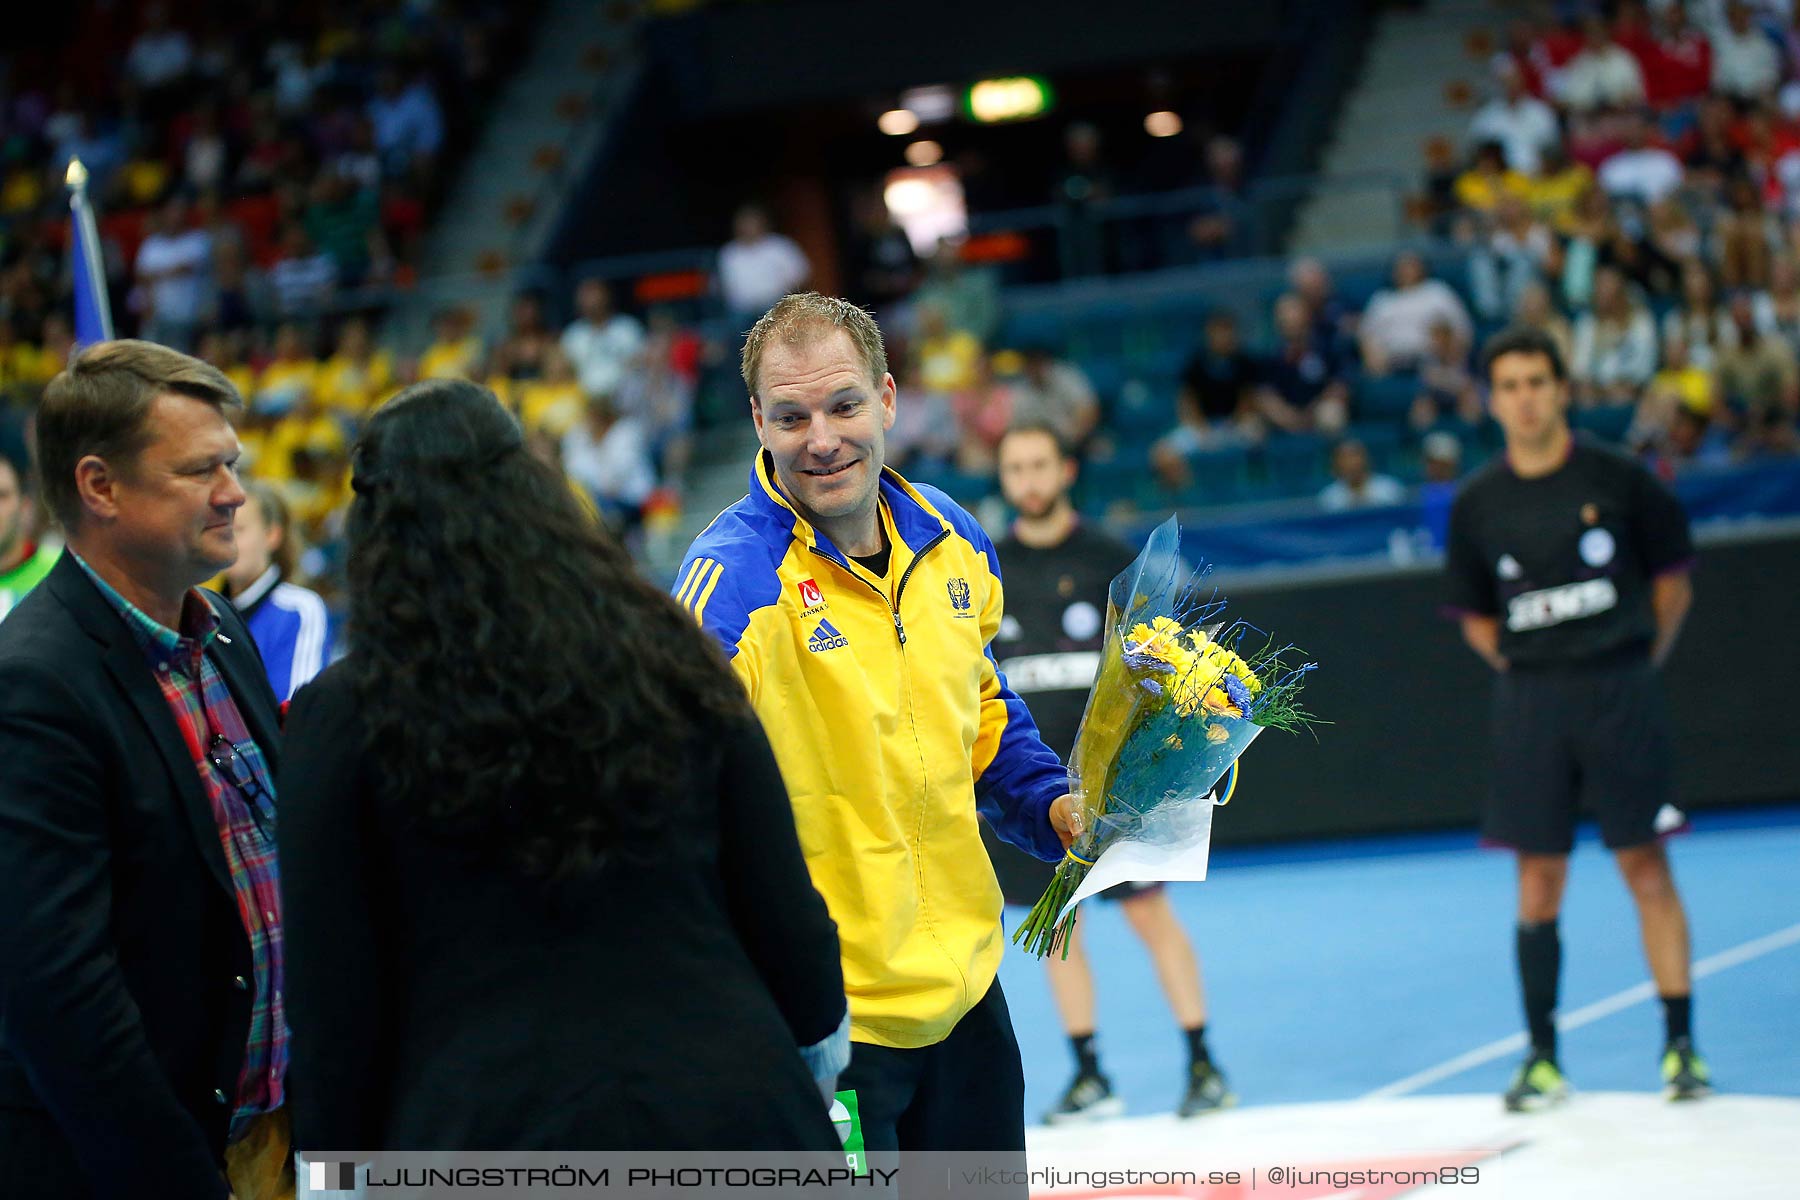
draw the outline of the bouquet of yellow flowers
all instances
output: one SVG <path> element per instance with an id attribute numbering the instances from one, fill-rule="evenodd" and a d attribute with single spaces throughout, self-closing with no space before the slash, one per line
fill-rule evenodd
<path id="1" fill-rule="evenodd" d="M 1289 662 L 1296 653 L 1241 621 L 1224 621 L 1224 601 L 1199 594 L 1205 571 L 1189 569 L 1180 557 L 1178 524 L 1172 517 L 1152 534 L 1143 552 L 1111 585 L 1102 659 L 1069 763 L 1071 789 L 1082 830 L 1067 852 L 1052 881 L 1012 939 L 1041 957 L 1062 950 L 1075 918 L 1072 899 L 1101 855 L 1121 841 L 1175 847 L 1210 836 L 1210 806 L 1227 802 L 1235 785 L 1238 758 L 1265 727 L 1296 731 L 1316 722 L 1298 703 L 1302 680 L 1317 664 Z M 1224 797 L 1215 802 L 1210 793 L 1225 778 Z"/>

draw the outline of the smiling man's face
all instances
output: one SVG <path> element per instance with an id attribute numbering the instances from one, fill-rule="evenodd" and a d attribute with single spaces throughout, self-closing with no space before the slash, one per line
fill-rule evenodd
<path id="1" fill-rule="evenodd" d="M 762 445 L 771 454 L 778 484 L 809 522 L 823 526 L 835 540 L 860 541 L 874 530 L 879 481 L 884 462 L 885 432 L 894 425 L 896 390 L 891 374 L 875 380 L 848 333 L 831 327 L 799 343 L 778 342 L 769 346 L 761 362 L 758 393 L 752 397 L 752 416 Z"/>

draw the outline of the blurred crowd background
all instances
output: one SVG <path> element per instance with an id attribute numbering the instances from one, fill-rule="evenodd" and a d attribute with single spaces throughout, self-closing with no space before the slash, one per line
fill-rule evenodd
<path id="1" fill-rule="evenodd" d="M 1386 138 L 1406 157 L 1386 174 L 1333 171 L 1370 96 L 1386 16 L 1431 14 L 1432 5 L 1274 3 L 1275 35 L 1110 67 L 1005 78 L 988 92 L 943 83 L 895 51 L 894 81 L 820 105 L 788 83 L 746 100 L 708 70 L 699 38 L 814 6 L 377 0 L 84 1 L 19 17 L 0 59 L 0 397 L 13 440 L 71 349 L 66 166 L 75 157 L 89 170 L 117 331 L 199 353 L 242 390 L 246 473 L 282 490 L 305 548 L 301 571 L 330 595 L 348 494 L 348 450 L 368 413 L 412 379 L 457 375 L 485 381 L 517 412 L 535 446 L 659 570 L 744 483 L 749 426 L 735 359 L 743 329 L 782 293 L 812 286 L 866 303 L 882 320 L 902 400 L 889 462 L 1003 522 L 992 474 L 994 445 L 1013 422 L 1048 419 L 1082 452 L 1081 509 L 1119 524 L 1179 507 L 1201 522 L 1419 505 L 1422 550 L 1455 483 L 1496 450 L 1476 354 L 1485 335 L 1512 321 L 1543 327 L 1564 349 L 1580 428 L 1648 459 L 1672 480 L 1800 460 L 1800 4 L 1731 0 L 1459 6 L 1404 105 L 1414 122 Z"/>

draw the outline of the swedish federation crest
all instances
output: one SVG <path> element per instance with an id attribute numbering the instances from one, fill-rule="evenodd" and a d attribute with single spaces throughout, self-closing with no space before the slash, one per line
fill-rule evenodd
<path id="1" fill-rule="evenodd" d="M 953 577 L 946 584 L 955 616 L 971 616 L 971 589 L 966 579 L 962 577 Z"/>

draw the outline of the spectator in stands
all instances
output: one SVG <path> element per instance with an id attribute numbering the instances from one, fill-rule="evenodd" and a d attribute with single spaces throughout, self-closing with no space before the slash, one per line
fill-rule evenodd
<path id="1" fill-rule="evenodd" d="M 209 102 L 197 106 L 190 115 L 191 127 L 181 152 L 183 184 L 196 193 L 211 191 L 224 185 L 229 177 L 229 143 L 220 127 L 217 105 Z"/>
<path id="2" fill-rule="evenodd" d="M 495 348 L 489 373 L 515 381 L 542 378 L 549 352 L 556 347 L 557 341 L 546 326 L 541 299 L 534 292 L 521 292 L 514 297 L 509 309 L 507 334 Z"/>
<path id="3" fill-rule="evenodd" d="M 1423 260 L 1416 252 L 1406 251 L 1395 257 L 1392 273 L 1392 287 L 1376 292 L 1365 309 L 1360 324 L 1363 368 L 1375 376 L 1412 368 L 1429 349 L 1431 325 L 1438 319 L 1446 320 L 1465 341 L 1473 337 L 1473 325 L 1463 302 L 1446 283 L 1429 277 Z"/>
<path id="4" fill-rule="evenodd" d="M 1746 426 L 1734 450 L 1735 456 L 1745 459 L 1772 458 L 1792 458 L 1800 455 L 1800 430 L 1792 417 L 1773 407 L 1752 411 L 1746 420 Z"/>
<path id="5" fill-rule="evenodd" d="M 1460 211 L 1460 202 L 1457 197 L 1457 184 L 1464 172 L 1459 153 L 1449 136 L 1437 135 L 1427 139 L 1425 146 L 1425 189 L 1420 201 L 1422 219 L 1430 236 L 1441 239 L 1456 237 L 1455 220 Z"/>
<path id="6" fill-rule="evenodd" d="M 349 178 L 330 170 L 321 172 L 311 185 L 309 202 L 301 220 L 311 240 L 333 264 L 336 284 L 353 288 L 370 279 L 383 279 L 392 272 L 392 257 L 381 228 L 378 195 L 374 190 L 358 188 Z"/>
<path id="7" fill-rule="evenodd" d="M 615 311 L 611 289 L 603 279 L 591 278 L 579 282 L 575 294 L 577 317 L 565 329 L 561 337 L 561 348 L 574 368 L 583 389 L 590 395 L 618 394 L 633 363 L 644 347 L 645 335 L 643 325 L 633 316 Z"/>
<path id="8" fill-rule="evenodd" d="M 894 219 L 880 190 L 872 187 L 858 193 L 853 205 L 853 225 L 849 247 L 849 275 L 853 291 L 849 298 L 880 313 L 903 300 L 914 291 L 919 281 L 919 261 L 906 230 Z"/>
<path id="9" fill-rule="evenodd" d="M 270 306 L 262 274 L 251 269 L 242 239 L 215 237 L 212 255 L 212 269 L 202 316 L 206 327 L 236 332 L 250 330 Z"/>
<path id="10" fill-rule="evenodd" d="M 318 365 L 304 328 L 296 322 L 286 322 L 277 328 L 270 359 L 258 374 L 254 391 L 249 398 L 251 407 L 261 415 L 282 416 L 292 412 L 313 399 L 318 380 Z"/>
<path id="11" fill-rule="evenodd" d="M 422 354 L 418 366 L 419 379 L 446 378 L 476 379 L 482 374 L 485 351 L 482 340 L 476 330 L 475 316 L 469 308 L 460 306 L 437 311 L 433 319 L 434 339 Z"/>
<path id="12" fill-rule="evenodd" d="M 1405 487 L 1391 476 L 1374 472 L 1366 446 L 1357 438 L 1345 438 L 1332 447 L 1331 468 L 1334 480 L 1318 494 L 1318 503 L 1327 511 L 1344 511 L 1356 508 L 1385 506 L 1402 503 L 1405 498 Z"/>
<path id="13" fill-rule="evenodd" d="M 1478 143 L 1494 142 L 1503 147 L 1506 164 L 1512 170 L 1529 177 L 1538 174 L 1544 151 L 1561 140 L 1562 134 L 1555 110 L 1531 94 L 1519 64 L 1509 56 L 1496 59 L 1494 73 L 1501 93 L 1476 112 L 1469 129 L 1471 139 Z"/>
<path id="14" fill-rule="evenodd" d="M 1453 433 L 1446 431 L 1433 431 L 1420 440 L 1423 479 L 1427 485 L 1439 485 L 1454 484 L 1460 476 L 1463 450 L 1461 441 Z"/>
<path id="15" fill-rule="evenodd" d="M 1429 432 L 1421 441 L 1422 481 L 1419 491 L 1422 521 L 1435 549 L 1442 551 L 1447 544 L 1449 519 L 1462 469 L 1462 445 L 1456 435 L 1446 430 Z"/>
<path id="16" fill-rule="evenodd" d="M 1503 197 L 1495 210 L 1492 224 L 1470 253 L 1469 280 L 1471 299 L 1476 315 L 1485 321 L 1500 322 L 1517 306 L 1519 295 L 1543 276 L 1558 248 L 1548 227 L 1534 219 L 1525 200 L 1515 194 Z"/>
<path id="17" fill-rule="evenodd" d="M 1778 224 L 1766 209 L 1753 181 L 1739 174 L 1726 187 L 1727 210 L 1715 218 L 1714 233 L 1721 284 L 1727 289 L 1762 288 L 1768 286 L 1773 258 L 1772 244 L 1778 236 Z"/>
<path id="18" fill-rule="evenodd" d="M 620 531 L 634 525 L 656 482 L 643 432 L 636 420 L 620 417 L 611 397 L 603 394 L 590 397 L 584 421 L 577 422 L 562 439 L 562 460 L 569 477 L 585 489 L 609 524 Z"/>
<path id="19" fill-rule="evenodd" d="M 1650 48 L 1638 57 L 1644 74 L 1647 100 L 1653 106 L 1662 110 L 1688 105 L 1706 95 L 1712 84 L 1713 58 L 1711 45 L 1704 32 L 1689 22 L 1684 4 L 1667 2 L 1656 12 Z"/>
<path id="20" fill-rule="evenodd" d="M 1676 197 L 1670 196 L 1651 206 L 1647 214 L 1649 250 L 1670 264 L 1680 263 L 1699 257 L 1703 248 L 1703 239 L 1700 230 L 1688 208 Z"/>
<path id="21" fill-rule="evenodd" d="M 1208 193 L 1196 202 L 1196 211 L 1188 220 L 1187 235 L 1189 242 L 1200 250 L 1203 259 L 1214 260 L 1229 256 L 1242 248 L 1245 176 L 1243 147 L 1237 139 L 1221 134 L 1208 139 L 1206 149 Z"/>
<path id="22" fill-rule="evenodd" d="M 1800 354 L 1800 269 L 1791 253 L 1783 253 L 1774 257 L 1771 263 L 1767 289 L 1755 293 L 1753 300 L 1758 330 L 1765 336 L 1780 337 Z"/>
<path id="23" fill-rule="evenodd" d="M 1540 172 L 1531 182 L 1527 198 L 1535 216 L 1546 223 L 1558 234 L 1568 234 L 1578 203 L 1593 187 L 1593 173 L 1589 167 L 1570 158 L 1565 144 L 1559 140 L 1544 149 Z"/>
<path id="24" fill-rule="evenodd" d="M 1549 287 L 1540 281 L 1532 281 L 1520 290 L 1511 315 L 1511 324 L 1541 330 L 1556 345 L 1561 361 L 1566 363 L 1572 360 L 1572 330 L 1569 321 L 1554 308 Z"/>
<path id="25" fill-rule="evenodd" d="M 229 379 L 247 404 L 255 391 L 255 371 L 244 358 L 244 336 L 212 326 L 198 337 L 196 356 L 216 368 Z"/>
<path id="26" fill-rule="evenodd" d="M 1680 404 L 1672 412 L 1662 436 L 1653 446 L 1653 461 L 1659 474 L 1669 478 L 1696 469 L 1715 469 L 1731 465 L 1734 455 L 1730 435 L 1705 413 Z"/>
<path id="27" fill-rule="evenodd" d="M 982 344 L 969 332 L 951 326 L 943 309 L 934 303 L 920 303 L 916 308 L 917 331 L 912 346 L 912 376 L 918 387 L 929 393 L 955 398 L 974 389 L 977 384 L 984 351 Z"/>
<path id="28" fill-rule="evenodd" d="M 1688 263 L 1682 272 L 1682 291 L 1678 305 L 1664 315 L 1662 332 L 1665 339 L 1678 331 L 1684 334 L 1693 363 L 1703 369 L 1712 371 L 1716 366 L 1719 352 L 1734 343 L 1736 332 L 1728 312 L 1718 301 L 1712 274 L 1704 263 L 1696 260 Z"/>
<path id="29" fill-rule="evenodd" d="M 1100 407 L 1093 385 L 1085 373 L 1073 363 L 1059 359 L 1048 346 L 1037 344 L 1023 350 L 1020 376 L 1012 385 L 1010 425 L 1043 424 L 1054 428 L 1065 445 L 1077 452 L 1086 445 L 1100 419 Z"/>
<path id="30" fill-rule="evenodd" d="M 75 352 L 74 331 L 67 317 L 59 313 L 50 313 L 43 318 L 40 335 L 40 354 L 41 370 L 61 372 Z"/>
<path id="31" fill-rule="evenodd" d="M 990 270 L 969 267 L 963 260 L 958 243 L 943 237 L 928 263 L 925 280 L 915 295 L 915 306 L 935 305 L 941 309 L 950 328 L 968 333 L 983 345 L 990 344 L 1000 325 L 1000 303 L 998 283 Z"/>
<path id="32" fill-rule="evenodd" d="M 131 45 L 125 64 L 128 77 L 146 92 L 154 93 L 181 83 L 187 76 L 193 64 L 192 45 L 186 33 L 171 26 L 167 5 L 155 2 L 145 8 L 145 27 Z"/>
<path id="33" fill-rule="evenodd" d="M 560 347 L 552 347 L 545 359 L 545 370 L 542 377 L 521 382 L 510 388 L 513 408 L 525 430 L 549 429 L 560 439 L 586 414 L 588 392 L 581 385 L 572 362 Z"/>
<path id="34" fill-rule="evenodd" d="M 1013 421 L 1014 390 L 1023 375 L 1023 356 L 1014 351 L 1003 351 L 990 358 L 984 355 L 977 359 L 972 386 L 949 396 L 958 434 L 954 463 L 960 471 L 972 475 L 986 475 L 994 473 L 998 446 Z"/>
<path id="35" fill-rule="evenodd" d="M 142 331 L 145 338 L 184 352 L 191 350 L 206 293 L 212 249 L 211 239 L 204 231 L 189 227 L 187 201 L 176 193 L 156 211 L 151 230 L 140 245 L 134 268 L 142 299 Z"/>
<path id="36" fill-rule="evenodd" d="M 1099 209 L 1116 191 L 1114 173 L 1102 155 L 1099 129 L 1089 122 L 1077 122 L 1066 128 L 1064 140 L 1065 160 L 1055 178 L 1050 201 L 1061 209 L 1061 263 L 1064 277 L 1079 277 L 1099 274 L 1107 269 L 1107 252 Z"/>
<path id="37" fill-rule="evenodd" d="M 1645 95 L 1643 75 L 1635 58 L 1613 41 L 1606 21 L 1600 15 L 1590 15 L 1584 20 L 1582 49 L 1559 73 L 1557 80 L 1558 96 L 1564 107 L 1582 115 L 1601 108 L 1644 103 Z"/>
<path id="38" fill-rule="evenodd" d="M 1694 128 L 1684 137 L 1680 147 L 1688 187 L 1713 195 L 1721 194 L 1728 181 L 1744 172 L 1743 157 L 1734 133 L 1735 113 L 1732 103 L 1724 97 L 1715 95 L 1701 99 Z"/>
<path id="39" fill-rule="evenodd" d="M 1528 193 L 1529 181 L 1525 175 L 1508 167 L 1504 149 L 1498 141 L 1489 141 L 1476 146 L 1471 166 L 1457 177 L 1453 191 L 1460 208 L 1484 214 L 1493 212 L 1504 198 L 1521 198 Z"/>
<path id="40" fill-rule="evenodd" d="M 1724 23 L 1712 31 L 1713 65 L 1711 82 L 1713 89 L 1742 102 L 1752 101 L 1770 94 L 1780 81 L 1780 61 L 1774 42 L 1755 24 L 1750 7 L 1741 0 L 1727 0 Z"/>
<path id="41" fill-rule="evenodd" d="M 1609 405 L 1635 402 L 1639 390 L 1652 378 L 1657 366 L 1657 337 L 1650 313 L 1632 294 L 1622 273 L 1616 267 L 1602 266 L 1594 272 L 1592 307 L 1577 318 L 1574 328 L 1570 373 L 1575 401 L 1582 405 Z"/>
<path id="42" fill-rule="evenodd" d="M 1262 430 L 1256 402 L 1257 366 L 1241 345 L 1237 318 L 1224 309 L 1214 311 L 1206 321 L 1204 346 L 1184 369 L 1175 404 L 1179 425 L 1152 446 L 1152 463 L 1165 484 L 1174 489 L 1185 487 L 1191 478 L 1188 457 L 1205 450 L 1260 441 Z"/>
<path id="43" fill-rule="evenodd" d="M 1331 277 L 1323 262 L 1314 257 L 1300 257 L 1291 262 L 1287 278 L 1290 289 L 1305 305 L 1311 329 L 1311 337 L 1316 351 L 1342 362 L 1354 354 L 1357 314 L 1337 297 Z"/>
<path id="44" fill-rule="evenodd" d="M 1667 434 L 1674 414 L 1684 408 L 1708 418 L 1718 410 L 1715 374 L 1695 365 L 1690 360 L 1685 336 L 1678 332 L 1664 339 L 1662 365 L 1645 389 L 1625 438 L 1627 445 L 1640 449 L 1658 445 Z"/>
<path id="45" fill-rule="evenodd" d="M 445 137 L 444 120 L 437 98 L 426 78 L 422 74 L 407 84 L 397 69 L 389 66 L 378 75 L 377 94 L 369 100 L 365 112 L 372 129 L 375 146 L 382 159 L 384 173 L 397 178 L 412 175 L 430 178 Z"/>
<path id="46" fill-rule="evenodd" d="M 702 346 L 697 333 L 681 327 L 667 308 L 650 311 L 646 339 L 617 399 L 622 412 L 641 421 L 664 487 L 679 489 L 686 472 L 691 446 L 694 401 L 698 383 Z"/>
<path id="47" fill-rule="evenodd" d="M 734 331 L 743 332 L 779 298 L 803 288 L 813 271 L 804 253 L 794 241 L 774 231 L 767 211 L 757 205 L 745 205 L 734 215 L 732 240 L 719 250 L 717 269 L 720 288 Z"/>
<path id="48" fill-rule="evenodd" d="M 1645 207 L 1656 204 L 1680 188 L 1683 181 L 1683 164 L 1673 153 L 1653 141 L 1654 127 L 1648 114 L 1640 111 L 1628 116 L 1623 122 L 1624 146 L 1601 162 L 1597 177 L 1603 189 L 1615 201 L 1629 201 Z"/>
<path id="49" fill-rule="evenodd" d="M 282 235 L 280 256 L 267 273 L 276 314 L 283 319 L 310 319 L 319 316 L 330 301 L 337 282 L 337 267 L 329 256 L 317 250 L 304 226 L 296 222 L 287 225 Z"/>
<path id="50" fill-rule="evenodd" d="M 1549 97 L 1543 70 L 1548 63 L 1537 44 L 1536 30 L 1530 20 L 1516 19 L 1509 22 L 1505 36 L 1505 47 L 1494 56 L 1493 65 L 1496 74 L 1509 69 L 1517 72 L 1527 93 L 1541 100 Z"/>
<path id="51" fill-rule="evenodd" d="M 1480 425 L 1485 417 L 1481 390 L 1470 368 L 1471 346 L 1469 339 L 1447 321 L 1440 319 L 1432 324 L 1430 350 L 1418 363 L 1420 391 L 1409 411 L 1409 426 L 1421 433 L 1437 425 L 1448 416 L 1470 429 Z"/>
<path id="52" fill-rule="evenodd" d="M 1321 347 L 1314 333 L 1306 302 L 1293 292 L 1279 296 L 1274 307 L 1274 323 L 1278 340 L 1274 353 L 1262 364 L 1257 397 L 1258 412 L 1270 426 L 1292 433 L 1319 433 L 1332 438 L 1342 433 L 1348 419 L 1349 393 L 1336 355 L 1327 347 Z"/>
<path id="53" fill-rule="evenodd" d="M 1772 409 L 1791 422 L 1800 410 L 1800 364 L 1792 347 L 1782 338 L 1764 336 L 1756 325 L 1752 297 L 1740 292 L 1730 302 L 1729 317 L 1733 332 L 1728 344 L 1718 347 L 1716 365 L 1719 391 L 1726 401 L 1750 414 Z"/>
<path id="54" fill-rule="evenodd" d="M 375 346 L 366 320 L 352 317 L 340 328 L 334 354 L 321 365 L 316 384 L 320 402 L 329 409 L 351 420 L 359 421 L 395 392 L 397 382 L 391 353 Z"/>

